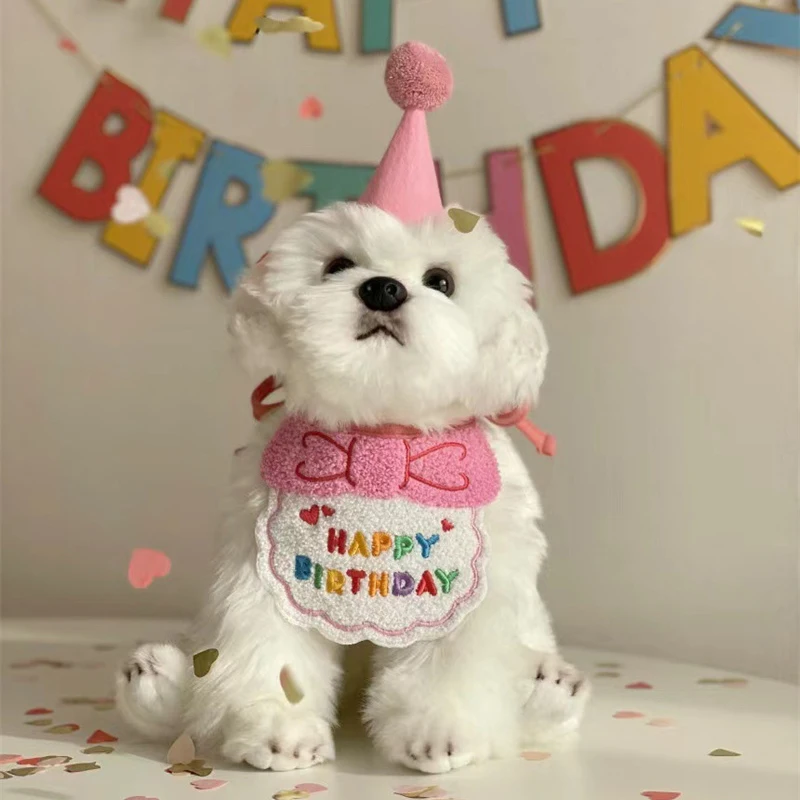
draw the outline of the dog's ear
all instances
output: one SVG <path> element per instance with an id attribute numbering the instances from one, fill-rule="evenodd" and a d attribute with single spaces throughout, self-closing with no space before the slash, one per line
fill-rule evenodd
<path id="1" fill-rule="evenodd" d="M 232 298 L 228 329 L 234 338 L 236 354 L 247 369 L 262 376 L 267 375 L 279 375 L 283 372 L 286 358 L 275 314 L 267 299 L 266 284 L 267 273 L 269 266 L 269 252 L 253 266 L 244 272 Z"/>
<path id="2" fill-rule="evenodd" d="M 534 406 L 538 398 L 539 389 L 543 381 L 548 351 L 548 345 L 543 326 L 531 303 L 532 292 L 529 283 L 520 275 L 519 299 L 506 312 L 495 335 L 481 347 L 482 373 L 482 397 L 477 401 L 486 416 L 497 415 L 514 409 Z"/>

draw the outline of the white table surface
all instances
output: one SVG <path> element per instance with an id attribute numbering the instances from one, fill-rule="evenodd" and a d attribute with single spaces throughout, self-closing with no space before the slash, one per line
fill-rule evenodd
<path id="1" fill-rule="evenodd" d="M 796 800 L 800 794 L 798 774 L 798 687 L 752 677 L 740 684 L 700 684 L 699 679 L 744 677 L 713 669 L 598 651 L 566 648 L 566 655 L 594 677 L 595 690 L 578 744 L 538 761 L 516 758 L 492 762 L 440 776 L 425 776 L 386 764 L 373 751 L 355 720 L 337 737 L 338 761 L 300 772 L 267 774 L 209 759 L 213 778 L 228 782 L 211 793 L 214 800 L 267 800 L 280 790 L 307 782 L 328 787 L 311 796 L 319 800 L 391 800 L 398 786 L 439 786 L 446 797 L 458 800 L 632 800 L 642 797 L 691 800 Z M 112 694 L 112 669 L 136 640 L 163 638 L 181 628 L 178 622 L 95 620 L 18 620 L 2 622 L 2 715 L 0 752 L 25 758 L 54 755 L 72 757 L 73 762 L 97 761 L 101 769 L 70 774 L 60 765 L 39 773 L 1 781 L 0 794 L 9 800 L 99 800 L 199 798 L 193 776 L 166 774 L 166 748 L 145 743 L 123 725 L 116 711 L 63 703 L 64 697 L 104 697 Z M 25 714 L 36 706 L 52 710 L 53 725 L 76 723 L 81 729 L 69 734 L 49 734 L 45 728 L 25 724 L 40 717 Z M 118 737 L 113 754 L 81 755 L 88 736 L 98 728 Z M 70 666 L 28 665 L 36 658 L 66 662 Z M 614 718 L 618 711 L 640 711 L 642 718 Z M 741 754 L 724 758 L 707 755 L 717 748 Z M 1 771 L 20 767 L 2 758 Z M 625 688 L 636 681 L 650 684 L 652 688 Z M 597 666 L 607 662 L 619 663 L 619 667 Z M 597 676 L 598 672 L 620 673 L 616 676 Z"/>

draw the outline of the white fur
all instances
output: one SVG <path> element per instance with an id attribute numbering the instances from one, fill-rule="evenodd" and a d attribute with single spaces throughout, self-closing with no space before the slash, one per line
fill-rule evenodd
<path id="1" fill-rule="evenodd" d="M 535 400 L 543 377 L 547 346 L 542 326 L 530 305 L 530 286 L 508 261 L 503 244 L 482 220 L 470 235 L 457 232 L 448 218 L 407 226 L 377 208 L 340 204 L 304 217 L 279 237 L 269 254 L 245 275 L 235 296 L 231 328 L 246 360 L 262 374 L 276 374 L 286 389 L 286 411 L 303 414 L 328 426 L 398 423 L 434 431 L 470 417 L 487 417 Z M 588 683 L 558 656 L 550 619 L 535 586 L 547 545 L 536 524 L 541 515 L 538 494 L 504 430 L 484 424 L 500 466 L 504 489 L 485 514 L 490 546 L 487 599 L 455 633 L 436 641 L 377 651 L 363 719 L 379 750 L 390 760 L 426 772 L 442 772 L 487 758 L 508 755 L 524 744 L 569 734 L 577 728 L 589 692 Z M 149 645 L 138 649 L 118 678 L 119 707 L 130 723 L 147 736 L 168 738 L 186 728 L 200 747 L 218 746 L 227 758 L 274 770 L 301 768 L 334 756 L 332 737 L 343 650 L 315 633 L 298 629 L 283 620 L 255 571 L 254 522 L 267 503 L 267 490 L 259 475 L 259 456 L 285 413 L 280 410 L 257 425 L 250 445 L 236 457 L 234 486 L 226 513 L 216 580 L 190 637 L 190 653 L 214 646 L 221 653 L 207 677 L 193 677 L 187 657 L 173 646 Z M 358 342 L 355 337 L 363 310 L 356 288 L 376 274 L 401 280 L 410 298 L 393 316 L 403 330 L 404 345 L 382 335 Z M 456 289 L 450 298 L 422 284 L 425 269 L 442 264 L 454 273 Z M 287 665 L 306 696 L 293 707 L 281 691 L 278 673 Z M 344 254 L 358 265 L 336 275 L 322 276 L 325 263 Z"/>

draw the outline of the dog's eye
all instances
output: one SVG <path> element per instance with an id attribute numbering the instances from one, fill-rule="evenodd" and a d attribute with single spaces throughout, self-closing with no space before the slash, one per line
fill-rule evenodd
<path id="1" fill-rule="evenodd" d="M 324 276 L 331 275 L 338 273 L 355 266 L 355 262 L 346 256 L 338 256 L 327 263 L 324 269 Z"/>
<path id="2" fill-rule="evenodd" d="M 451 273 L 446 269 L 439 267 L 434 267 L 426 271 L 423 277 L 423 284 L 427 287 L 443 293 L 448 297 L 453 294 L 455 287 L 455 282 Z"/>

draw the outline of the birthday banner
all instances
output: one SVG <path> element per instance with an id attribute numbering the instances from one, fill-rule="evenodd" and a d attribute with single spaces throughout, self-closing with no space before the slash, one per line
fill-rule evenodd
<path id="1" fill-rule="evenodd" d="M 631 277 L 654 262 L 672 239 L 709 224 L 712 220 L 710 186 L 712 176 L 738 162 L 751 161 L 780 191 L 800 183 L 800 149 L 701 48 L 693 44 L 666 59 L 667 143 L 665 147 L 644 130 L 622 119 L 589 119 L 530 137 L 530 157 L 537 160 L 572 291 L 579 294 Z M 77 222 L 103 224 L 102 243 L 124 257 L 145 268 L 174 227 L 157 209 L 180 166 L 203 159 L 197 185 L 185 215 L 168 277 L 179 286 L 196 287 L 208 255 L 229 292 L 247 262 L 242 243 L 269 224 L 281 199 L 292 196 L 308 197 L 314 209 L 362 195 L 376 165 L 303 160 L 272 160 L 266 155 L 217 138 L 169 110 L 156 108 L 143 93 L 110 72 L 103 73 L 37 189 L 42 198 Z M 487 220 L 508 247 L 511 260 L 528 278 L 534 276 L 524 196 L 525 155 L 517 148 L 502 148 L 485 153 L 483 169 L 488 190 Z M 637 186 L 638 208 L 635 225 L 623 239 L 604 249 L 596 245 L 576 169 L 579 161 L 604 158 L 627 170 Z M 222 33 L 223 43 L 252 42 L 257 35 L 256 20 L 273 6 L 289 7 L 307 15 L 306 41 L 311 50 L 335 53 L 341 50 L 334 0 L 238 0 Z M 737 4 L 708 36 L 776 48 L 800 50 L 800 10 L 765 17 L 773 11 Z M 392 48 L 392 0 L 363 0 L 361 7 L 361 50 L 365 53 L 386 52 Z M 506 36 L 545 31 L 536 0 L 486 0 L 497 3 Z M 163 0 L 160 15 L 183 24 L 194 0 Z M 101 185 L 87 190 L 75 182 L 84 162 L 93 162 L 102 172 Z M 225 202 L 226 190 L 234 182 L 246 189 L 245 199 L 234 205 Z M 132 161 L 150 145 L 152 152 L 134 185 Z M 106 131 L 109 118 L 122 118 L 122 130 Z M 322 109 L 307 100 L 303 115 L 316 116 Z"/>

